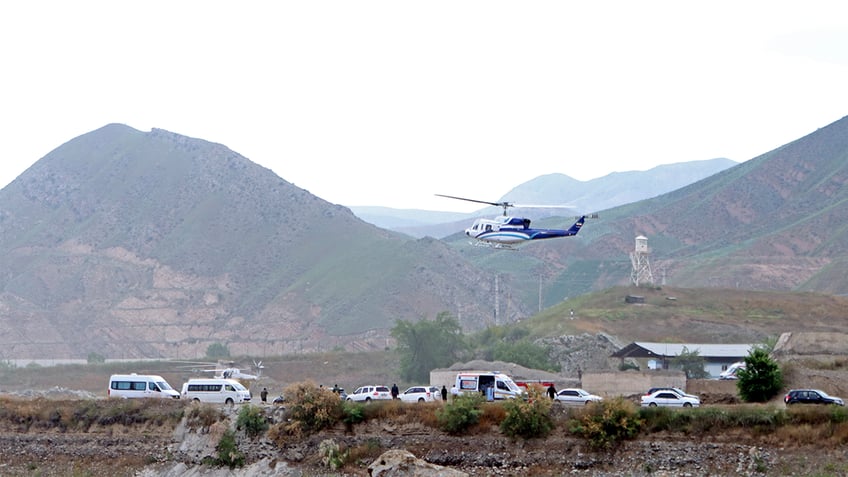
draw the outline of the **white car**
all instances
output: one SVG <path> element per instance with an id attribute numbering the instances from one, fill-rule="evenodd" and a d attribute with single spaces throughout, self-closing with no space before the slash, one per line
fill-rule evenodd
<path id="1" fill-rule="evenodd" d="M 672 391 L 684 397 L 688 397 L 700 400 L 700 397 L 697 395 L 687 393 L 681 389 L 676 387 L 657 387 L 649 389 L 645 394 L 646 396 L 652 394 L 657 391 Z"/>
<path id="2" fill-rule="evenodd" d="M 391 400 L 392 398 L 390 390 L 388 386 L 375 385 L 371 386 L 363 386 L 358 388 L 352 393 L 347 395 L 346 400 L 354 402 L 370 402 L 376 400 Z"/>
<path id="3" fill-rule="evenodd" d="M 410 403 L 429 402 L 441 400 L 440 390 L 436 387 L 432 386 L 414 386 L 409 388 L 400 394 L 399 397 L 401 401 Z"/>
<path id="4" fill-rule="evenodd" d="M 590 393 L 582 389 L 576 388 L 568 388 L 559 391 L 555 396 L 554 400 L 565 404 L 580 405 L 585 405 L 594 402 L 602 401 L 602 397 Z"/>
<path id="5" fill-rule="evenodd" d="M 691 408 L 700 406 L 700 401 L 697 397 L 684 396 L 670 390 L 660 390 L 650 394 L 642 396 L 641 401 L 641 407 L 655 407 L 659 406 L 668 407 L 682 407 Z"/>

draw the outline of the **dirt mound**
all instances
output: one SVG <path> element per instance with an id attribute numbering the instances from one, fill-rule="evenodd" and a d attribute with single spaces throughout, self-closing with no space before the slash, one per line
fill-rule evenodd
<path id="1" fill-rule="evenodd" d="M 793 332 L 789 333 L 783 333 L 779 338 L 774 348 L 773 353 L 776 357 L 791 358 L 797 358 L 803 356 L 839 356 L 848 357 L 848 334 L 843 333 L 825 332 Z"/>
<path id="2" fill-rule="evenodd" d="M 563 377 L 558 374 L 536 369 L 529 368 L 513 363 L 497 361 L 473 360 L 465 363 L 456 363 L 447 369 L 450 371 L 463 371 L 467 370 L 486 371 L 496 371 L 504 373 L 510 376 L 514 379 L 519 380 L 562 381 Z"/>

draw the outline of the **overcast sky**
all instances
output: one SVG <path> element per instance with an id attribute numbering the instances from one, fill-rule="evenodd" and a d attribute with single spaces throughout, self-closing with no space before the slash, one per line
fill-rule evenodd
<path id="1" fill-rule="evenodd" d="M 518 184 L 544 174 L 562 173 L 584 181 L 617 171 L 646 170 L 657 165 L 724 157 L 742 162 L 801 137 L 848 115 L 848 1 L 528 1 L 187 1 L 20 1 L 0 4 L 0 129 L 0 186 L 5 186 L 39 159 L 68 140 L 111 123 L 122 123 L 143 131 L 158 128 L 223 144 L 321 198 L 340 204 L 471 211 L 480 206 L 433 196 L 438 193 L 495 201 Z"/>

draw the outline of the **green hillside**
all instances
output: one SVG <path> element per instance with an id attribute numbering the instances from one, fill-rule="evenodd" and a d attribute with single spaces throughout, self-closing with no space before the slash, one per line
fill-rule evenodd
<path id="1" fill-rule="evenodd" d="M 526 329 L 535 338 L 585 333 L 607 333 L 626 343 L 632 341 L 708 343 L 757 343 L 785 332 L 812 331 L 844 332 L 848 327 L 848 298 L 804 292 L 764 292 L 718 288 L 696 289 L 669 287 L 615 287 L 573 298 L 552 307 L 518 325 Z M 626 296 L 644 296 L 644 303 L 625 303 Z M 576 319 L 571 319 L 570 312 L 573 308 Z"/>
<path id="2" fill-rule="evenodd" d="M 694 288 L 727 287 L 754 290 L 814 291 L 823 293 L 848 294 L 848 276 L 840 272 L 848 260 L 848 119 L 844 118 L 806 136 L 760 156 L 677 190 L 654 198 L 602 211 L 599 219 L 589 220 L 577 236 L 526 244 L 517 252 L 492 250 L 464 253 L 472 262 L 493 274 L 498 273 L 515 288 L 510 292 L 528 301 L 528 306 L 538 302 L 540 280 L 544 305 L 551 305 L 564 298 L 630 283 L 631 258 L 637 236 L 647 236 L 654 282 Z M 537 227 L 565 228 L 574 220 L 570 217 L 552 218 L 532 222 Z M 458 249 L 467 248 L 467 239 L 458 234 L 445 239 Z"/>

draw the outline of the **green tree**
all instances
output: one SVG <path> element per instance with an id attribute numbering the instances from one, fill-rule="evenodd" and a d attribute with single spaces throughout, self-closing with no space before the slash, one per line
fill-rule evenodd
<path id="1" fill-rule="evenodd" d="M 562 368 L 551 360 L 548 347 L 534 343 L 529 337 L 530 332 L 526 328 L 515 326 L 490 326 L 472 336 L 469 340 L 472 344 L 473 353 L 476 358 L 492 361 L 502 361 L 514 363 L 530 368 L 559 372 Z"/>
<path id="2" fill-rule="evenodd" d="M 742 399 L 747 402 L 765 402 L 775 396 L 783 386 L 783 377 L 779 366 L 770 356 L 766 349 L 756 346 L 745 359 L 745 367 L 737 372 L 738 379 L 737 388 Z"/>
<path id="3" fill-rule="evenodd" d="M 673 358 L 671 362 L 673 366 L 678 367 L 685 373 L 688 379 L 703 379 L 709 377 L 709 373 L 705 369 L 705 361 L 700 355 L 698 350 L 689 351 L 687 347 L 684 346 L 680 354 Z"/>
<path id="4" fill-rule="evenodd" d="M 227 346 L 219 342 L 217 342 L 207 346 L 206 357 L 210 359 L 230 358 L 230 352 Z"/>
<path id="5" fill-rule="evenodd" d="M 403 378 L 410 381 L 424 381 L 429 379 L 429 374 L 432 369 L 450 366 L 461 356 L 465 348 L 464 339 L 457 319 L 447 312 L 443 312 L 438 314 L 434 320 L 423 319 L 414 323 L 410 321 L 398 320 L 391 331 L 391 335 L 397 340 L 400 356 L 400 371 Z"/>

